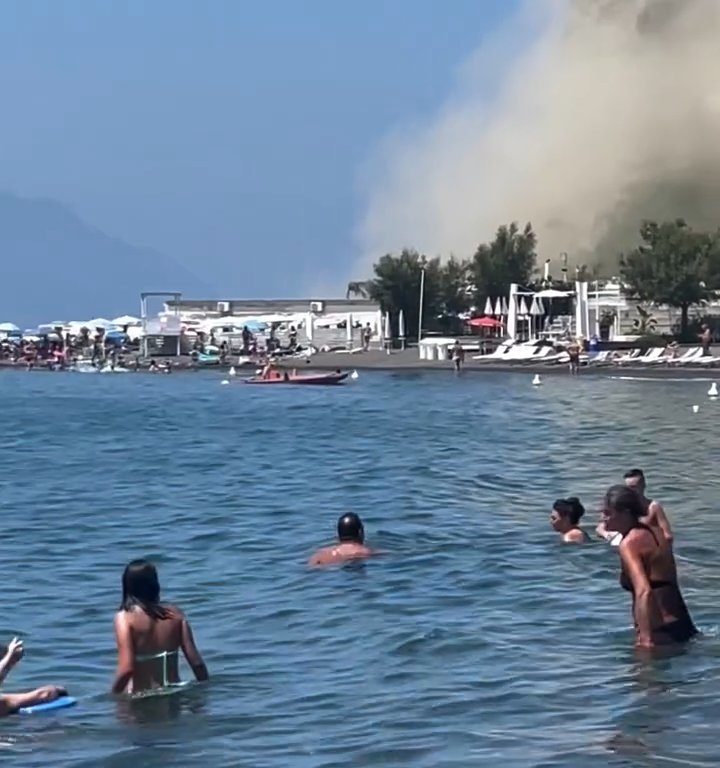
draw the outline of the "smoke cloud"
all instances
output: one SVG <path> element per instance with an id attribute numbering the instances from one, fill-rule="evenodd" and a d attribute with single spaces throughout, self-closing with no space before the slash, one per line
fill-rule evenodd
<path id="1" fill-rule="evenodd" d="M 368 204 L 358 230 L 362 256 L 354 269 L 354 278 L 366 277 L 378 256 L 410 246 L 431 255 L 470 257 L 478 244 L 491 238 L 499 224 L 531 221 L 538 234 L 540 257 L 555 259 L 560 252 L 568 252 L 572 264 L 600 264 L 606 274 L 616 268 L 618 252 L 634 247 L 641 218 L 686 218 L 692 226 L 716 229 L 720 221 L 720 4 L 717 0 L 532 0 L 494 41 L 477 51 L 463 69 L 456 90 L 430 125 L 396 131 L 374 157 L 365 179 Z"/>

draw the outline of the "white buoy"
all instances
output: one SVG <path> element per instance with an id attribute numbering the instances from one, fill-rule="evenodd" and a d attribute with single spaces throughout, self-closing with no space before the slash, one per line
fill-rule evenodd
<path id="1" fill-rule="evenodd" d="M 719 393 L 717 385 L 714 381 L 709 388 L 708 392 L 708 396 L 712 398 L 717 398 L 720 393 Z"/>
<path id="2" fill-rule="evenodd" d="M 699 405 L 694 405 L 693 404 L 692 409 L 694 413 L 698 413 L 699 409 Z"/>
<path id="3" fill-rule="evenodd" d="M 357 370 L 353 370 L 353 371 L 350 376 L 351 379 L 356 380 L 359 378 L 359 374 L 358 374 Z"/>
<path id="4" fill-rule="evenodd" d="M 541 381 L 540 375 L 536 373 L 533 378 L 532 383 L 533 386 L 539 386 L 543 383 Z"/>
<path id="5" fill-rule="evenodd" d="M 230 383 L 229 380 L 226 379 L 221 381 L 221 385 L 228 385 Z"/>
<path id="6" fill-rule="evenodd" d="M 232 367 L 229 369 L 228 375 L 232 377 L 235 376 L 236 376 L 236 370 L 234 366 L 230 366 Z"/>

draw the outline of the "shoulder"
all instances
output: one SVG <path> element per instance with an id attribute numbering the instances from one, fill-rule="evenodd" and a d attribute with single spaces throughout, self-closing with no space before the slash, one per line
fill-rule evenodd
<path id="1" fill-rule="evenodd" d="M 572 529 L 565 534 L 563 538 L 563 542 L 574 543 L 582 543 L 585 541 L 586 537 L 585 533 L 579 529 Z"/>

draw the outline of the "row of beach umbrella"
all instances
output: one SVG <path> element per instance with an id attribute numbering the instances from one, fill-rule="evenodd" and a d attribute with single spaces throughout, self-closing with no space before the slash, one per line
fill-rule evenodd
<path id="1" fill-rule="evenodd" d="M 534 296 L 529 305 L 524 295 L 517 298 L 518 304 L 517 313 L 518 317 L 541 316 L 546 314 L 546 310 L 542 300 Z M 485 303 L 484 315 L 492 317 L 503 317 L 509 315 L 509 306 L 506 298 L 497 298 L 494 302 L 489 296 Z"/>

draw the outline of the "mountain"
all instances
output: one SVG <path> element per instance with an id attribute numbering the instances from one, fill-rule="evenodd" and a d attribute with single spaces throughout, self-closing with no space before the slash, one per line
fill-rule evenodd
<path id="1" fill-rule="evenodd" d="M 110 318 L 124 314 L 139 315 L 141 291 L 179 291 L 190 297 L 206 298 L 216 292 L 203 280 L 169 257 L 152 249 L 137 247 L 94 228 L 81 219 L 68 207 L 57 201 L 41 199 L 26 199 L 7 193 L 0 193 L 0 322 L 11 321 L 22 327 L 59 320 L 81 320 L 100 316 Z M 153 314 L 159 305 L 157 300 L 152 306 Z"/>

